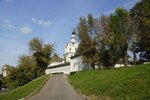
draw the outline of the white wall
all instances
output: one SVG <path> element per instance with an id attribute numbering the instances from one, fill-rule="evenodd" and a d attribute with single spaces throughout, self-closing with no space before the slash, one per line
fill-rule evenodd
<path id="1" fill-rule="evenodd" d="M 72 58 L 70 63 L 72 64 L 70 64 L 71 72 L 79 71 L 84 70 L 89 68 L 85 66 L 87 65 L 83 64 L 83 59 L 82 61 L 81 56 L 77 56 L 77 57 Z"/>
<path id="2" fill-rule="evenodd" d="M 78 47 L 78 44 L 76 43 L 70 43 L 68 44 L 67 44 L 65 48 L 65 52 L 64 57 L 66 62 L 70 62 L 71 58 L 70 60 L 70 57 L 74 56 L 75 53 Z"/>
<path id="3" fill-rule="evenodd" d="M 114 68 L 123 67 L 124 67 L 124 64 L 116 64 L 115 63 Z"/>
<path id="4" fill-rule="evenodd" d="M 3 69 L 3 73 L 2 71 L 3 77 L 7 76 L 7 67 L 4 66 Z"/>
<path id="5" fill-rule="evenodd" d="M 76 43 L 72 44 L 74 43 L 70 43 L 66 45 L 65 50 L 65 54 L 71 52 L 75 53 L 78 47 L 78 44 Z"/>
<path id="6" fill-rule="evenodd" d="M 54 68 L 50 69 L 46 69 L 45 73 L 48 74 L 59 73 L 63 72 L 62 73 L 66 74 L 70 74 L 70 65 L 66 65 L 66 66 Z"/>

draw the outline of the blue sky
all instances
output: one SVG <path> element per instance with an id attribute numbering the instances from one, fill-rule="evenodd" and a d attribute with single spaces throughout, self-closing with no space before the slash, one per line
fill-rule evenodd
<path id="1" fill-rule="evenodd" d="M 133 7 L 138 0 L 0 0 L 0 67 L 1 67 L 5 64 L 9 64 L 15 66 L 17 65 L 18 58 L 19 56 L 28 52 L 28 42 L 34 37 L 44 38 L 45 43 L 54 43 L 55 41 L 56 45 L 55 48 L 57 53 L 62 57 L 62 56 L 64 52 L 64 47 L 66 43 L 70 42 L 70 38 L 73 28 L 77 25 L 79 21 L 79 17 L 83 16 L 87 16 L 88 13 L 92 13 L 95 17 L 99 17 L 102 13 L 107 14 L 114 12 L 114 9 L 119 7 L 122 6 L 127 9 L 129 9 Z"/>

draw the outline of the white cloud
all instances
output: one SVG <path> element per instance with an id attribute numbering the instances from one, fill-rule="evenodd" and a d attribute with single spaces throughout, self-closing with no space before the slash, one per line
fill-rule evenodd
<path id="1" fill-rule="evenodd" d="M 1 27 L 5 29 L 11 29 L 12 30 L 13 29 L 21 31 L 22 34 L 31 34 L 32 32 L 32 30 L 29 24 L 22 24 L 22 26 L 21 27 L 17 27 L 10 23 L 12 22 L 8 19 L 4 19 L 3 22 L 2 26 L 1 24 L 0 27 Z"/>
<path id="2" fill-rule="evenodd" d="M 45 21 L 34 18 L 32 18 L 32 21 L 42 26 L 47 26 L 51 25 L 51 22 L 49 21 Z"/>
<path id="3" fill-rule="evenodd" d="M 13 25 L 8 23 L 9 24 L 3 24 L 2 27 L 8 29 L 13 29 L 17 28 Z"/>
<path id="4" fill-rule="evenodd" d="M 5 23 L 9 23 L 12 22 L 8 19 L 4 19 L 3 22 Z"/>
<path id="5" fill-rule="evenodd" d="M 22 27 L 18 29 L 20 30 L 22 34 L 31 34 L 32 30 L 30 27 L 26 26 Z"/>

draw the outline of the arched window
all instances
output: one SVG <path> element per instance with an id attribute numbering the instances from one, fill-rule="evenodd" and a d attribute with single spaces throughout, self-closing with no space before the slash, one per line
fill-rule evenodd
<path id="1" fill-rule="evenodd" d="M 71 52 L 71 47 L 70 50 Z"/>

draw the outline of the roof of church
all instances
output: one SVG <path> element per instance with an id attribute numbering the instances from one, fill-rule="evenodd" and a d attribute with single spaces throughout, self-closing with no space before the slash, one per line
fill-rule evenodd
<path id="1" fill-rule="evenodd" d="M 61 58 L 56 54 L 55 54 L 51 57 L 50 62 L 50 63 L 55 62 L 62 62 L 64 60 Z"/>
<path id="2" fill-rule="evenodd" d="M 64 63 L 62 64 L 56 65 L 49 67 L 47 67 L 47 69 L 51 69 L 55 68 L 62 67 L 69 65 L 70 65 L 70 62 L 66 62 L 68 63 Z"/>

